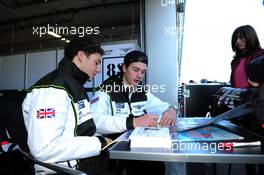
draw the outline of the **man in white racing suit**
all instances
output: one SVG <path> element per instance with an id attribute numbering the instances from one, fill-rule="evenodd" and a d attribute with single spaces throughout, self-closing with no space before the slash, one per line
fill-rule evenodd
<path id="1" fill-rule="evenodd" d="M 94 77 L 100 70 L 101 58 L 103 54 L 103 50 L 99 44 L 90 39 L 80 38 L 75 38 L 68 43 L 64 49 L 64 57 L 60 62 L 58 68 L 42 78 L 29 89 L 26 97 L 22 105 L 24 121 L 28 134 L 27 142 L 31 153 L 34 157 L 42 161 L 63 164 L 70 167 L 79 169 L 91 175 L 111 175 L 115 173 L 108 165 L 108 159 L 106 155 L 101 153 L 101 149 L 111 140 L 100 136 L 95 136 L 96 128 L 90 109 L 90 103 L 83 85 L 86 81 Z M 35 165 L 35 170 L 36 174 L 42 174 L 48 170 Z M 113 130 L 122 131 L 127 128 L 116 128 L 112 127 Z"/>
<path id="2" fill-rule="evenodd" d="M 121 120 L 117 127 L 121 127 L 127 126 L 128 129 L 133 129 L 137 122 L 147 118 L 150 119 L 149 126 L 157 127 L 157 125 L 164 126 L 170 126 L 175 124 L 176 120 L 176 111 L 174 107 L 167 103 L 162 101 L 151 93 L 145 86 L 140 85 L 140 83 L 144 77 L 147 70 L 148 59 L 147 55 L 139 51 L 132 51 L 125 55 L 121 75 L 113 76 L 108 79 L 101 85 L 91 101 L 91 108 L 97 128 L 97 132 L 106 134 L 111 132 L 117 134 L 108 135 L 106 137 L 115 138 L 121 134 L 112 130 L 112 126 L 110 122 L 106 123 L 104 121 L 114 118 Z M 164 175 L 165 171 L 164 162 L 142 161 L 128 161 L 120 160 L 121 164 L 129 174 L 138 175 L 145 174 L 160 175 Z M 100 126 L 104 125 L 104 127 Z"/>

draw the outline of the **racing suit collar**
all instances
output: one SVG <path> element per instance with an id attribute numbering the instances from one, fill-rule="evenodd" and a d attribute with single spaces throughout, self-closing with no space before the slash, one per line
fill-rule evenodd
<path id="1" fill-rule="evenodd" d="M 84 83 L 85 85 L 85 82 L 89 80 L 89 76 L 85 73 L 80 70 L 71 60 L 65 57 L 60 61 L 59 65 L 59 69 L 61 69 L 69 73 L 79 82 L 83 85 Z"/>

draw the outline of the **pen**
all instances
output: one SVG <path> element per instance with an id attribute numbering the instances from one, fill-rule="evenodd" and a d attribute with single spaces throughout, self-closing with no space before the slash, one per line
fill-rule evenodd
<path id="1" fill-rule="evenodd" d="M 240 147 L 255 146 L 260 146 L 261 144 L 261 142 L 259 141 L 255 141 L 253 142 L 228 142 L 220 143 L 224 146 L 222 147 Z"/>

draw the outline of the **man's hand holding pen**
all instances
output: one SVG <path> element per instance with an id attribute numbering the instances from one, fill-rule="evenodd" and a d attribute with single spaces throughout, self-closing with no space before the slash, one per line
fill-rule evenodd
<path id="1" fill-rule="evenodd" d="M 139 117 L 133 119 L 133 123 L 134 127 L 154 127 L 161 126 L 159 127 L 171 126 L 175 125 L 176 121 L 176 117 L 177 113 L 175 109 L 170 107 L 167 110 L 162 113 L 162 116 L 160 120 L 158 116 L 153 114 L 149 114 L 145 113 L 145 114 Z"/>
<path id="2" fill-rule="evenodd" d="M 176 116 L 177 114 L 175 109 L 170 107 L 164 112 L 163 111 L 162 117 L 159 123 L 160 127 L 168 126 L 172 126 L 175 125 L 176 121 Z"/>
<path id="3" fill-rule="evenodd" d="M 145 114 L 139 117 L 134 118 L 133 121 L 134 128 L 137 127 L 156 127 L 158 124 L 158 116 L 153 114 Z"/>

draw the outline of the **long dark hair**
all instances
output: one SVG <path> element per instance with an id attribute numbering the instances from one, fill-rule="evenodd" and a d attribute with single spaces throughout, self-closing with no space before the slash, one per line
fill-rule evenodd
<path id="1" fill-rule="evenodd" d="M 254 28 L 252 26 L 248 25 L 244 25 L 239 27 L 233 32 L 231 41 L 232 49 L 235 53 L 234 58 L 238 58 L 245 57 L 252 55 L 254 53 L 259 49 L 261 49 L 260 43 L 256 32 Z M 236 42 L 239 35 L 244 37 L 245 39 L 246 45 L 246 49 L 241 51 L 236 46 Z"/>

